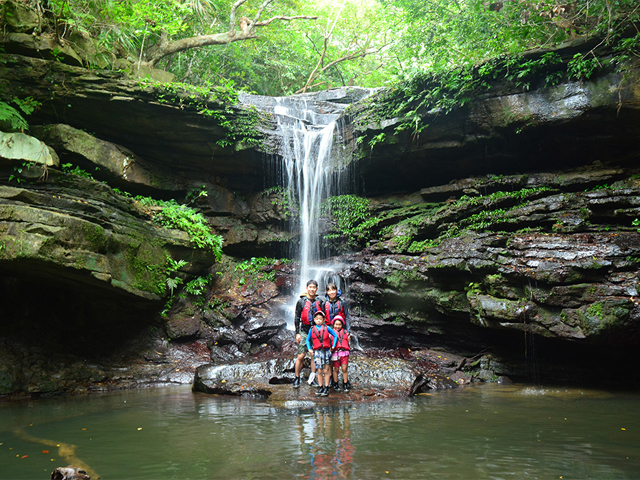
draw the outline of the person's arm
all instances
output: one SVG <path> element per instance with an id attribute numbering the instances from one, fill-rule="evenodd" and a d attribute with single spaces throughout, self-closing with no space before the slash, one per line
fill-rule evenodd
<path id="1" fill-rule="evenodd" d="M 330 327 L 327 326 L 327 327 L 329 334 L 333 336 L 333 344 L 331 348 L 334 349 L 335 349 L 337 343 L 338 337 L 337 332 Z"/>
<path id="2" fill-rule="evenodd" d="M 344 312 L 344 327 L 347 332 L 349 335 L 351 334 L 350 329 L 350 317 L 348 307 L 346 303 L 342 301 L 342 304 Z"/>
<path id="3" fill-rule="evenodd" d="M 301 334 L 301 316 L 303 308 L 299 298 L 295 308 L 294 329 L 296 334 Z"/>
<path id="4" fill-rule="evenodd" d="M 311 341 L 312 337 L 312 331 L 314 327 L 312 326 L 309 330 L 306 340 L 307 349 L 310 351 L 312 351 Z"/>

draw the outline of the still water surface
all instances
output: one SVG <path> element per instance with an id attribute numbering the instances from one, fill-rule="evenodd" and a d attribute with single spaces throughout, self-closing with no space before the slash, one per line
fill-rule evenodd
<path id="1" fill-rule="evenodd" d="M 103 479 L 311 479 L 334 478 L 371 479 L 640 479 L 640 394 L 519 386 L 480 385 L 402 400 L 388 400 L 367 404 L 330 406 L 302 409 L 278 409 L 261 401 L 193 394 L 188 387 L 136 391 L 114 394 L 0 403 L 0 479 L 47 479 L 55 466 L 65 466 L 70 458 L 84 463 Z"/>

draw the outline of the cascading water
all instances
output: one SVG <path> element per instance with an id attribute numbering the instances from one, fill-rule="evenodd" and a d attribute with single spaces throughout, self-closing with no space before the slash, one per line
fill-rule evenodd
<path id="1" fill-rule="evenodd" d="M 286 173 L 285 184 L 289 205 L 298 205 L 298 220 L 292 223 L 292 228 L 300 234 L 300 240 L 293 257 L 299 259 L 300 271 L 298 290 L 304 292 L 307 280 L 318 277 L 318 262 L 325 257 L 320 240 L 320 221 L 322 204 L 328 197 L 338 193 L 339 187 L 335 173 L 337 166 L 332 154 L 332 149 L 337 131 L 338 114 L 320 115 L 310 109 L 307 101 L 293 101 L 289 99 L 277 99 L 278 104 L 274 109 L 283 138 L 282 155 Z"/>
<path id="2" fill-rule="evenodd" d="M 325 92 L 323 98 L 316 98 L 312 95 L 273 98 L 244 95 L 241 100 L 245 103 L 260 104 L 263 109 L 266 103 L 277 121 L 279 145 L 278 151 L 282 168 L 273 169 L 281 175 L 276 181 L 285 189 L 288 203 L 297 214 L 291 221 L 292 238 L 299 238 L 299 242 L 291 242 L 290 258 L 296 258 L 300 267 L 297 293 L 304 293 L 308 279 L 315 279 L 319 284 L 319 294 L 323 295 L 326 283 L 334 283 L 344 291 L 345 287 L 338 273 L 342 266 L 323 262 L 328 256 L 328 248 L 323 246 L 321 240 L 323 227 L 321 221 L 323 204 L 328 197 L 354 192 L 354 179 L 348 173 L 351 153 L 341 141 L 344 135 L 344 122 L 341 115 L 348 104 L 361 99 L 373 92 L 369 89 L 354 88 L 341 92 Z M 296 297 L 287 316 L 287 322 L 293 327 L 293 310 Z"/>

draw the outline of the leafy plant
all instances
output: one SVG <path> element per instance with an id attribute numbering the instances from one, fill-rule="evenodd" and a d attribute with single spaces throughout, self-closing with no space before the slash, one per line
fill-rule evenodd
<path id="1" fill-rule="evenodd" d="M 61 62 L 63 61 L 65 57 L 59 47 L 56 47 L 50 51 L 51 54 L 56 62 Z"/>
<path id="2" fill-rule="evenodd" d="M 593 75 L 593 73 L 602 67 L 601 62 L 595 57 L 588 59 L 584 57 L 580 52 L 574 55 L 572 60 L 568 64 L 567 69 L 570 78 L 574 78 L 579 80 L 588 79 Z"/>
<path id="3" fill-rule="evenodd" d="M 166 272 L 167 276 L 166 280 L 166 284 L 170 291 L 170 295 L 173 296 L 174 291 L 177 287 L 183 283 L 182 278 L 176 276 L 174 277 L 170 276 L 181 268 L 188 264 L 185 260 L 181 259 L 177 261 L 173 260 L 171 257 L 167 256 L 167 262 L 168 266 Z"/>
<path id="4" fill-rule="evenodd" d="M 270 267 L 277 264 L 283 264 L 290 261 L 287 259 L 279 259 L 267 257 L 253 257 L 249 260 L 246 260 L 240 263 L 235 267 L 234 271 L 240 273 L 240 277 L 238 281 L 238 285 L 246 285 L 251 278 L 252 281 L 251 286 L 255 285 L 255 280 L 275 282 L 276 278 L 276 272 L 264 267 Z"/>
<path id="5" fill-rule="evenodd" d="M 195 187 L 189 190 L 185 198 L 188 204 L 194 203 L 198 198 L 203 197 L 207 197 L 208 195 L 205 184 L 199 187 Z"/>
<path id="6" fill-rule="evenodd" d="M 328 243 L 337 242 L 336 248 L 340 251 L 355 248 L 366 238 L 368 224 L 367 221 L 371 219 L 370 204 L 370 200 L 354 195 L 343 195 L 328 198 L 323 208 L 324 213 L 330 216 L 334 224 L 333 233 L 326 234 L 323 239 Z"/>
<path id="7" fill-rule="evenodd" d="M 7 125 L 7 129 L 10 131 L 19 131 L 28 130 L 28 123 L 16 109 L 4 102 L 0 101 L 0 122 Z"/>
<path id="8" fill-rule="evenodd" d="M 147 206 L 151 205 L 163 207 L 158 212 L 152 213 L 154 222 L 165 227 L 178 229 L 185 232 L 189 235 L 190 239 L 197 247 L 209 250 L 213 253 L 217 261 L 221 260 L 223 240 L 222 236 L 213 234 L 205 217 L 194 209 L 185 205 L 180 205 L 174 200 L 165 201 L 153 199 L 149 197 L 138 196 L 134 198 L 142 205 Z"/>
<path id="9" fill-rule="evenodd" d="M 77 166 L 75 166 L 71 163 L 67 163 L 61 165 L 63 172 L 74 175 L 79 176 L 93 180 L 95 178 L 90 173 L 84 170 Z M 98 170 L 98 167 L 95 168 Z"/>
<path id="10" fill-rule="evenodd" d="M 206 291 L 207 286 L 211 283 L 211 279 L 210 275 L 205 277 L 197 277 L 186 284 L 184 288 L 185 292 L 191 295 L 198 296 L 203 295 Z"/>
<path id="11" fill-rule="evenodd" d="M 376 144 L 380 143 L 382 143 L 385 141 L 386 135 L 384 132 L 380 133 L 381 134 L 376 135 L 369 141 L 369 145 L 372 150 Z"/>

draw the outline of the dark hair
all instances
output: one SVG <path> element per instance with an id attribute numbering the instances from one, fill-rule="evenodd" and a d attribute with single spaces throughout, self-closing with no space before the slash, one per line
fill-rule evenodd
<path id="1" fill-rule="evenodd" d="M 315 280 L 312 279 L 308 281 L 306 285 L 307 285 L 308 288 L 308 286 L 313 284 L 314 285 L 317 287 L 318 287 L 318 282 Z"/>
<path id="2" fill-rule="evenodd" d="M 327 291 L 331 290 L 329 289 L 338 290 L 336 284 L 334 283 L 328 283 L 326 287 L 326 291 Z"/>

